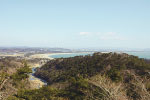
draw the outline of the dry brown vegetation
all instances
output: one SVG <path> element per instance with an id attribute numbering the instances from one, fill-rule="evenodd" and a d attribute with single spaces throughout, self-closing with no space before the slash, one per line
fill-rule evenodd
<path id="1" fill-rule="evenodd" d="M 28 85 L 28 81 L 26 80 L 18 80 L 18 81 L 11 77 L 13 76 L 17 73 L 18 73 L 19 70 L 25 67 L 25 65 L 24 60 L 18 59 L 14 57 L 5 57 L 7 58 L 0 59 L 0 100 L 4 100 L 11 95 L 15 94 L 17 92 L 18 88 L 24 87 L 24 88 L 28 86 L 27 83 Z M 20 75 L 17 75 L 21 77 L 21 73 Z"/>
<path id="2" fill-rule="evenodd" d="M 128 100 L 126 94 L 126 92 L 124 91 L 126 91 L 124 87 L 123 88 L 123 84 L 119 83 L 115 83 L 110 80 L 110 79 L 105 76 L 99 75 L 95 75 L 97 76 L 91 77 L 88 81 L 88 82 L 100 88 L 104 91 L 104 94 L 103 94 L 105 98 L 105 100 Z"/>
<path id="3" fill-rule="evenodd" d="M 120 54 L 112 53 L 104 54 L 100 53 L 96 53 L 91 56 L 89 55 L 84 57 L 82 56 L 74 57 L 70 58 L 58 59 L 50 61 L 47 63 L 42 67 L 37 69 L 36 76 L 46 80 L 49 84 L 49 85 L 39 89 L 29 90 L 19 90 L 17 94 L 9 98 L 8 100 L 12 100 L 12 98 L 16 98 L 14 100 L 22 99 L 25 100 L 149 100 L 150 96 L 150 64 L 148 60 L 138 58 L 138 57 L 125 54 Z"/>

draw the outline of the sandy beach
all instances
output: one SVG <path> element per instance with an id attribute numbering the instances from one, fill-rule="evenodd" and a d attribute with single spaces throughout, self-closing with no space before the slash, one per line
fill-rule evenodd
<path id="1" fill-rule="evenodd" d="M 53 55 L 57 55 L 61 54 L 59 55 L 64 54 L 76 54 L 74 53 L 48 53 L 44 54 L 35 54 L 30 56 L 30 58 L 44 58 L 51 59 L 51 60 L 55 58 L 49 57 Z M 79 52 L 80 53 L 90 53 L 88 52 Z M 106 53 L 105 51 L 104 53 Z M 108 52 L 107 51 L 107 53 L 108 53 Z M 78 53 L 78 52 L 77 52 L 77 53 Z"/>
<path id="2" fill-rule="evenodd" d="M 65 54 L 73 54 L 71 53 L 47 53 L 45 54 L 35 54 L 30 56 L 30 58 L 34 58 L 32 59 L 37 58 L 46 58 L 51 60 L 55 58 L 49 57 L 52 55 Z"/>

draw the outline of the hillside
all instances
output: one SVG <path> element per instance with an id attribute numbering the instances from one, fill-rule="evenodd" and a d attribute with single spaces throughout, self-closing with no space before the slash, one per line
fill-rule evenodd
<path id="1" fill-rule="evenodd" d="M 47 81 L 50 84 L 47 86 L 39 89 L 33 90 L 22 90 L 18 92 L 18 94 L 13 98 L 19 98 L 23 100 L 149 100 L 150 96 L 150 73 L 149 75 L 150 69 L 150 65 L 149 60 L 141 59 L 135 56 L 130 55 L 126 54 L 108 53 L 94 53 L 91 57 L 90 55 L 86 56 L 80 56 L 69 58 L 62 58 L 50 61 L 36 71 L 35 75 Z"/>
<path id="2" fill-rule="evenodd" d="M 4 100 L 11 95 L 17 93 L 18 89 L 27 88 L 29 88 L 28 76 L 28 73 L 32 72 L 31 71 L 31 70 L 28 66 L 24 61 L 25 60 L 21 60 L 13 57 L 5 57 L 7 58 L 0 59 L 0 100 Z"/>
<path id="3" fill-rule="evenodd" d="M 114 81 L 121 81 L 122 79 L 127 80 L 128 77 L 125 77 L 128 72 L 130 71 L 134 74 L 139 75 L 137 76 L 143 77 L 149 75 L 148 72 L 150 69 L 150 64 L 145 61 L 147 60 L 142 59 L 138 59 L 140 58 L 134 56 L 130 56 L 126 54 L 122 54 L 110 53 L 106 54 L 96 53 L 91 56 L 89 55 L 84 57 L 80 56 L 75 57 L 71 58 L 60 59 L 52 60 L 50 61 L 41 68 L 37 70 L 36 74 L 35 75 L 42 78 L 51 84 L 55 82 L 59 82 L 68 80 L 70 77 L 74 77 L 81 76 L 85 78 L 88 78 L 98 74 L 106 75 L 112 79 Z M 116 74 L 116 77 L 112 77 L 114 76 L 111 74 Z"/>

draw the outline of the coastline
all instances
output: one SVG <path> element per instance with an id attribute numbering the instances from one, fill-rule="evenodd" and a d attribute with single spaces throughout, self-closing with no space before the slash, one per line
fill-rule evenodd
<path id="1" fill-rule="evenodd" d="M 47 53 L 45 54 L 35 54 L 30 56 L 29 58 L 33 59 L 38 58 L 46 58 L 51 60 L 54 59 L 48 56 L 52 53 Z"/>
<path id="2" fill-rule="evenodd" d="M 42 80 L 41 79 L 36 77 L 32 74 L 34 74 L 34 71 L 31 72 L 33 73 L 28 76 L 30 76 L 29 79 L 32 90 L 33 89 L 41 88 L 43 86 L 47 84 L 47 83 Z M 45 54 L 36 54 L 32 55 L 29 57 L 30 59 L 41 58 L 45 58 L 51 60 L 55 59 L 49 56 L 55 55 L 57 55 L 61 54 L 59 55 L 64 54 L 75 54 L 73 53 L 47 53 Z M 31 67 L 33 71 L 35 68 L 39 68 L 43 65 L 39 64 L 34 64 L 30 65 L 30 69 Z M 80 52 L 83 53 L 90 53 L 88 52 Z"/>
<path id="3" fill-rule="evenodd" d="M 32 59 L 37 58 L 46 58 L 51 60 L 55 58 L 53 58 L 49 56 L 55 55 L 68 54 L 76 54 L 74 53 L 46 53 L 44 54 L 35 54 L 30 56 L 30 58 L 34 58 Z M 79 52 L 82 53 L 90 53 L 88 52 Z"/>

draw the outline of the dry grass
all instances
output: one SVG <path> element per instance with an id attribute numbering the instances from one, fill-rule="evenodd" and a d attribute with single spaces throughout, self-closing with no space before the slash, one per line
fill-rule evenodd
<path id="1" fill-rule="evenodd" d="M 124 89 L 121 83 L 119 83 L 117 84 L 112 82 L 112 81 L 105 77 L 100 75 L 97 75 L 95 76 L 90 79 L 89 78 L 89 83 L 90 83 L 102 89 L 104 93 L 103 92 L 104 98 L 103 100 L 128 100 Z"/>
<path id="2" fill-rule="evenodd" d="M 131 79 L 130 83 L 128 83 L 126 87 L 128 87 L 129 84 L 131 84 L 135 86 L 134 88 L 134 92 L 135 90 L 140 96 L 141 97 L 137 100 L 150 100 L 150 93 L 147 89 L 146 86 L 146 81 L 143 80 L 147 80 L 148 81 L 147 84 L 148 83 L 150 82 L 146 79 L 144 79 L 139 76 L 138 76 L 133 72 L 128 71 L 127 73 L 131 75 L 132 75 L 132 81 Z M 133 98 L 131 98 L 131 100 L 136 100 Z"/>
<path id="3" fill-rule="evenodd" d="M 93 77 L 88 80 L 89 82 L 90 83 L 100 88 L 101 90 L 102 88 L 104 99 L 102 100 L 150 100 L 150 93 L 146 88 L 145 82 L 140 78 L 138 77 L 134 77 L 134 78 L 131 82 L 126 84 L 122 83 L 117 83 L 113 82 L 108 78 L 105 76 L 97 75 Z M 128 86 L 131 84 L 135 86 L 134 91 L 136 91 L 140 96 L 140 98 L 138 99 L 136 99 L 132 97 L 128 97 L 127 94 L 127 89 L 131 87 Z M 99 100 L 98 98 L 97 100 Z"/>
<path id="4" fill-rule="evenodd" d="M 145 83 L 141 80 L 137 80 L 130 83 L 132 84 L 136 87 L 135 91 L 136 89 L 136 93 L 137 91 L 140 95 L 140 99 L 138 100 L 150 100 L 150 93 L 146 88 L 146 87 Z"/>

